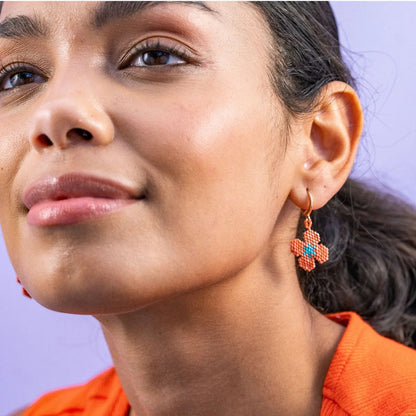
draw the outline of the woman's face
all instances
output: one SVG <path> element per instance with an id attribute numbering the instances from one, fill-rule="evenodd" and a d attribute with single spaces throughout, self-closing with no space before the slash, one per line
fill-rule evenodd
<path id="1" fill-rule="evenodd" d="M 6 3 L 1 13 L 0 48 L 2 71 L 0 83 L 0 219 L 11 260 L 21 281 L 35 299 L 49 308 L 74 313 L 104 313 L 130 311 L 174 295 L 206 286 L 235 275 L 257 260 L 268 248 L 279 213 L 289 194 L 294 168 L 285 149 L 283 110 L 270 85 L 268 74 L 269 58 L 267 48 L 270 42 L 265 23 L 252 6 L 242 3 L 91 3 Z"/>

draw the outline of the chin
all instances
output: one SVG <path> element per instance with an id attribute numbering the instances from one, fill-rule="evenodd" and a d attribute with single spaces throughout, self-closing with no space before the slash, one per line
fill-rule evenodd
<path id="1" fill-rule="evenodd" d="M 76 270 L 65 270 L 61 268 L 57 271 L 36 269 L 38 273 L 33 273 L 22 275 L 22 281 L 34 300 L 43 306 L 54 311 L 72 314 L 87 315 L 98 315 L 121 314 L 137 311 L 151 305 L 176 296 L 186 291 L 182 285 L 172 283 L 176 280 L 173 276 L 169 281 L 160 281 L 156 283 L 156 277 L 150 273 L 140 275 L 131 271 L 119 269 L 119 273 L 115 274 L 106 267 L 91 269 L 90 265 L 84 268 L 82 263 L 78 263 Z"/>
<path id="2" fill-rule="evenodd" d="M 92 293 L 88 290 L 65 290 L 67 291 L 53 289 L 43 290 L 39 287 L 31 290 L 30 294 L 34 300 L 46 308 L 58 312 L 73 314 L 84 315 L 122 314 L 143 308 L 151 302 L 143 300 L 140 302 L 117 293 Z"/>
<path id="3" fill-rule="evenodd" d="M 97 268 L 92 272 L 78 263 L 76 270 L 67 270 L 63 268 L 54 269 L 42 267 L 31 267 L 37 272 L 22 272 L 19 277 L 23 284 L 34 300 L 46 308 L 54 311 L 73 314 L 90 315 L 99 314 L 122 313 L 130 311 L 148 303 L 146 299 L 136 295 L 134 300 L 127 281 L 122 282 L 118 275 L 113 275 Z"/>

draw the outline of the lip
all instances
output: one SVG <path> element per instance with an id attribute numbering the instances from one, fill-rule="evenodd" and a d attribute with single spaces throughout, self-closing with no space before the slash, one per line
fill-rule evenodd
<path id="1" fill-rule="evenodd" d="M 124 185 L 112 180 L 95 176 L 75 173 L 69 173 L 57 177 L 51 176 L 37 181 L 25 188 L 22 196 L 23 202 L 29 211 L 27 217 L 28 225 L 40 226 L 67 225 L 94 218 L 113 212 L 144 198 L 143 195 Z"/>

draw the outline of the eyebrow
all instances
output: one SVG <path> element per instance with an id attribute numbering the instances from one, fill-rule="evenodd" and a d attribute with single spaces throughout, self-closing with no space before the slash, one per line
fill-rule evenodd
<path id="1" fill-rule="evenodd" d="M 216 13 L 214 10 L 207 6 L 207 4 L 203 2 L 193 1 L 106 1 L 97 6 L 93 20 L 93 26 L 97 28 L 101 28 L 109 23 L 113 20 L 117 19 L 126 18 L 143 10 L 157 6 L 172 4 L 181 4 L 198 8 L 201 10 L 212 13 Z"/>
<path id="2" fill-rule="evenodd" d="M 92 28 L 99 29 L 115 20 L 129 17 L 146 9 L 162 5 L 173 4 L 181 4 L 198 8 L 201 10 L 212 13 L 217 13 L 203 2 L 185 1 L 173 1 L 169 2 L 163 1 L 105 1 L 96 6 L 91 24 Z M 48 29 L 45 21 L 36 16 L 32 17 L 25 15 L 19 15 L 14 17 L 6 18 L 0 24 L 0 38 L 19 39 L 30 37 L 48 37 L 50 33 Z"/>
<path id="3" fill-rule="evenodd" d="M 24 15 L 19 15 L 14 17 L 4 19 L 4 21 L 0 23 L 0 38 L 9 38 L 13 39 L 29 37 L 47 37 L 49 33 L 46 26 L 43 21 L 36 16 L 31 17 Z"/>

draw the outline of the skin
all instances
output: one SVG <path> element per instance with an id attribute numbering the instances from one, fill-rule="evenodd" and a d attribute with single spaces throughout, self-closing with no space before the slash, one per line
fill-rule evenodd
<path id="1" fill-rule="evenodd" d="M 129 17 L 114 20 L 99 29 L 89 26 L 96 4 L 60 3 L 5 3 L 0 18 L 37 14 L 50 28 L 47 38 L 0 39 L 1 64 L 5 67 L 14 61 L 29 63 L 40 77 L 37 81 L 0 93 L 0 220 L 9 254 L 20 280 L 36 301 L 56 311 L 94 315 L 101 323 L 131 408 L 130 415 L 319 415 L 324 378 L 344 328 L 317 313 L 304 301 L 297 280 L 294 260 L 289 241 L 294 238 L 300 208 L 308 208 L 307 187 L 313 193 L 315 209 L 324 205 L 340 188 L 351 170 L 362 128 L 361 108 L 353 90 L 341 82 L 329 83 L 315 112 L 300 119 L 290 118 L 290 137 L 285 136 L 287 115 L 270 84 L 267 71 L 269 35 L 262 17 L 247 3 L 208 3 L 213 12 L 196 5 L 167 3 L 149 7 Z M 67 226 L 36 227 L 26 224 L 27 211 L 21 199 L 24 186 L 46 175 L 59 175 L 69 172 L 82 172 L 118 180 L 139 192 L 145 191 L 147 198 L 106 216 Z M 160 44 L 188 51 L 189 58 L 171 57 L 177 65 L 142 67 L 133 46 L 145 44 L 146 39 L 160 40 Z M 94 138 L 88 142 L 75 133 L 72 128 L 87 129 Z"/>

